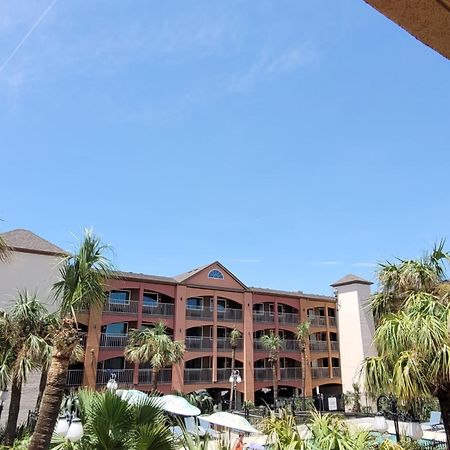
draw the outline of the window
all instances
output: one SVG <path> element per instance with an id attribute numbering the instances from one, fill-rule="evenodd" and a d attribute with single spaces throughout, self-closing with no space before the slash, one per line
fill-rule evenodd
<path id="1" fill-rule="evenodd" d="M 253 306 L 253 310 L 254 314 L 261 315 L 264 313 L 263 308 L 263 304 L 256 304 Z"/>
<path id="2" fill-rule="evenodd" d="M 159 298 L 159 294 L 157 293 L 148 292 L 144 292 L 143 297 L 143 302 L 144 306 L 156 307 L 158 304 Z"/>
<path id="3" fill-rule="evenodd" d="M 208 278 L 213 279 L 224 279 L 224 277 L 221 271 L 220 271 L 216 269 L 212 269 L 208 274 Z"/>
<path id="4" fill-rule="evenodd" d="M 109 294 L 109 302 L 113 304 L 119 304 L 123 305 L 125 304 L 129 304 L 130 300 L 130 291 L 126 291 L 125 290 L 121 291 L 110 291 Z"/>
<path id="5" fill-rule="evenodd" d="M 187 299 L 187 307 L 188 309 L 201 310 L 203 309 L 203 298 L 199 297 L 192 297 Z"/>
<path id="6" fill-rule="evenodd" d="M 120 370 L 125 369 L 125 361 L 124 357 L 118 357 L 110 359 L 99 362 L 99 369 L 100 369 Z"/>
<path id="7" fill-rule="evenodd" d="M 127 334 L 128 328 L 128 324 L 126 323 L 113 323 L 103 326 L 101 332 L 104 333 L 114 335 L 120 335 Z"/>
<path id="8" fill-rule="evenodd" d="M 279 315 L 283 315 L 285 311 L 284 305 L 280 304 L 278 304 L 278 313 Z"/>
<path id="9" fill-rule="evenodd" d="M 227 336 L 227 329 L 224 327 L 217 327 L 217 337 L 220 338 L 226 338 Z"/>
<path id="10" fill-rule="evenodd" d="M 227 301 L 224 299 L 218 299 L 217 302 L 217 306 L 218 312 L 224 312 L 226 308 Z"/>

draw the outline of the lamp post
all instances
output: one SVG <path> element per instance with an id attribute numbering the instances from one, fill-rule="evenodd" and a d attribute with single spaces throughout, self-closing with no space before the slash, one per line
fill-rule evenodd
<path id="1" fill-rule="evenodd" d="M 118 384 L 116 380 L 116 375 L 117 374 L 113 373 L 110 375 L 110 379 L 108 381 L 106 386 L 107 390 L 108 390 L 113 393 L 118 389 Z"/>
<path id="2" fill-rule="evenodd" d="M 81 440 L 84 434 L 83 426 L 81 420 L 77 414 L 79 410 L 79 402 L 77 397 L 72 401 L 70 398 L 66 403 L 64 411 L 59 417 L 55 427 L 54 433 L 59 436 L 64 437 L 73 443 Z"/>
<path id="3" fill-rule="evenodd" d="M 0 418 L 3 410 L 3 408 L 4 402 L 7 400 L 8 396 L 8 391 L 5 389 L 0 391 Z"/>
<path id="4" fill-rule="evenodd" d="M 231 384 L 230 399 L 230 409 L 232 412 L 235 408 L 233 410 L 233 399 L 234 401 L 234 407 L 236 407 L 237 393 L 237 384 L 242 382 L 242 379 L 240 375 L 239 370 L 235 369 L 231 373 L 229 380 Z"/>

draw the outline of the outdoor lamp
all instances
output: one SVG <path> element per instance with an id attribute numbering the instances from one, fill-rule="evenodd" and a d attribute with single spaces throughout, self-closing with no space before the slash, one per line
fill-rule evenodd
<path id="1" fill-rule="evenodd" d="M 407 436 L 414 440 L 419 440 L 423 435 L 423 430 L 422 430 L 420 422 L 415 421 L 411 421 L 408 425 L 406 431 Z"/>
<path id="2" fill-rule="evenodd" d="M 75 417 L 72 421 L 66 435 L 66 438 L 71 442 L 76 442 L 80 441 L 84 434 L 83 425 L 82 427 L 81 419 Z"/>
<path id="3" fill-rule="evenodd" d="M 106 388 L 112 392 L 116 391 L 118 389 L 118 385 L 116 380 L 116 376 L 115 374 L 111 374 L 111 376 L 108 382 L 107 383 Z"/>
<path id="4" fill-rule="evenodd" d="M 373 426 L 374 429 L 382 434 L 386 432 L 388 429 L 388 424 L 385 417 L 381 414 L 377 414 L 374 419 Z"/>
<path id="5" fill-rule="evenodd" d="M 65 437 L 66 436 L 69 429 L 69 422 L 66 416 L 64 415 L 60 415 L 57 422 L 54 432 L 57 435 L 61 437 Z"/>

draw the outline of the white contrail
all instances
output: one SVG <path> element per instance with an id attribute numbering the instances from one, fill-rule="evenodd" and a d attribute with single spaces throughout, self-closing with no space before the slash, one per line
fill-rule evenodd
<path id="1" fill-rule="evenodd" d="M 59 0 L 52 0 L 52 1 L 36 21 L 22 39 L 2 64 L 0 67 L 0 71 L 1 73 L 11 60 L 20 49 L 28 38 L 32 33 L 38 26 L 55 4 Z"/>

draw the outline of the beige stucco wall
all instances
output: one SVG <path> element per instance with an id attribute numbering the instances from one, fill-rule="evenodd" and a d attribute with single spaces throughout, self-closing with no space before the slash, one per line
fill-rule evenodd
<path id="1" fill-rule="evenodd" d="M 340 349 L 343 392 L 349 391 L 353 391 L 352 384 L 357 381 L 360 384 L 361 392 L 365 391 L 363 383 L 358 377 L 362 361 L 368 356 L 375 355 L 376 352 L 372 342 L 374 330 L 374 323 L 371 311 L 369 307 L 370 286 L 363 284 L 354 283 L 348 285 L 337 287 L 338 305 L 338 313 L 339 345 Z"/>
<path id="2" fill-rule="evenodd" d="M 58 279 L 58 264 L 60 257 L 30 253 L 18 252 L 14 251 L 9 260 L 5 263 L 0 263 L 0 309 L 4 310 L 8 310 L 14 302 L 16 296 L 17 290 L 22 290 L 26 288 L 29 292 L 36 292 L 39 298 L 46 306 L 49 311 L 55 311 L 56 305 L 48 299 L 53 283 Z M 27 384 L 23 388 L 19 423 L 27 418 L 28 410 L 34 410 L 38 390 L 40 375 L 39 373 L 32 373 Z M 8 415 L 9 401 L 5 403 L 0 423 L 4 423 Z"/>

